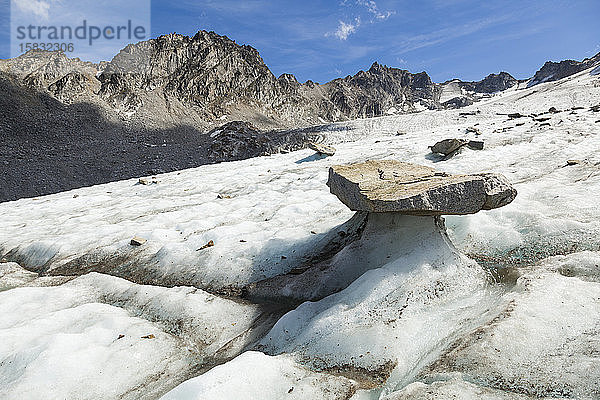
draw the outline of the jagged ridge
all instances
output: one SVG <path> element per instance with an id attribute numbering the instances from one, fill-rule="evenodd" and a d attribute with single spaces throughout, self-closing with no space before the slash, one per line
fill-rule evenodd
<path id="1" fill-rule="evenodd" d="M 78 101 L 91 102 L 137 126 L 165 128 L 185 123 L 203 130 L 221 120 L 246 120 L 261 128 L 278 128 L 304 126 L 350 119 L 370 117 L 391 113 L 443 108 L 440 100 L 443 84 L 435 84 L 425 72 L 416 73 L 380 65 L 376 62 L 367 70 L 320 85 L 311 81 L 301 84 L 292 74 L 283 74 L 277 79 L 265 64 L 257 50 L 247 45 L 239 45 L 230 39 L 212 32 L 199 31 L 193 38 L 175 33 L 127 46 L 108 63 L 94 64 L 67 58 L 64 54 L 33 51 L 17 58 L 0 62 L 0 70 L 17 76 L 26 86 L 44 90 L 62 102 L 69 104 Z M 517 80 L 502 72 L 499 76 L 491 75 L 479 82 L 464 82 L 466 90 L 487 93 L 503 90 Z"/>

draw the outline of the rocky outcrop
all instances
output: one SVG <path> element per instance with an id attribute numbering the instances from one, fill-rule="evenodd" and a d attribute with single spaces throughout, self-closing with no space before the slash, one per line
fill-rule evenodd
<path id="1" fill-rule="evenodd" d="M 335 155 L 336 151 L 334 147 L 322 144 L 309 142 L 307 147 L 321 155 L 331 156 Z"/>
<path id="2" fill-rule="evenodd" d="M 442 107 L 448 109 L 453 109 L 465 107 L 474 104 L 475 100 L 473 98 L 465 96 L 458 96 L 446 101 L 442 103 L 441 104 Z"/>
<path id="3" fill-rule="evenodd" d="M 463 139 L 457 139 L 454 138 L 450 139 L 445 139 L 434 144 L 431 148 L 431 152 L 434 153 L 441 154 L 445 156 L 451 155 L 464 146 L 467 145 L 468 141 Z"/>
<path id="4" fill-rule="evenodd" d="M 460 85 L 467 90 L 478 93 L 493 93 L 506 90 L 514 86 L 518 83 L 517 79 L 506 72 L 501 72 L 497 74 L 490 74 L 481 81 L 467 82 L 461 82 Z"/>
<path id="5" fill-rule="evenodd" d="M 366 71 L 360 71 L 356 75 L 332 81 L 322 86 L 326 96 L 341 114 L 349 118 L 361 118 L 379 116 L 393 109 L 401 111 L 416 111 L 418 106 L 433 109 L 439 108 L 439 89 L 425 72 L 414 74 L 407 71 L 380 65 L 376 62 Z"/>
<path id="6" fill-rule="evenodd" d="M 440 99 L 442 108 L 459 108 L 464 107 L 489 96 L 494 93 L 503 91 L 516 85 L 519 81 L 506 72 L 501 72 L 497 74 L 491 74 L 479 81 L 463 81 L 456 79 L 440 84 L 441 97 Z"/>
<path id="7" fill-rule="evenodd" d="M 528 83 L 528 87 L 536 85 L 540 83 L 555 81 L 572 75 L 600 64 L 600 52 L 593 57 L 584 59 L 583 61 L 569 60 L 564 60 L 559 62 L 547 61 Z"/>
<path id="8" fill-rule="evenodd" d="M 451 139 L 445 139 L 435 143 L 433 146 L 430 146 L 431 152 L 435 154 L 440 154 L 447 158 L 446 159 L 451 157 L 454 155 L 465 146 L 473 150 L 483 150 L 484 146 L 484 142 L 482 141 L 459 139 L 453 138 Z"/>
<path id="9" fill-rule="evenodd" d="M 263 132 L 251 124 L 243 121 L 233 121 L 222 126 L 215 128 L 208 133 L 210 142 L 209 159 L 215 161 L 227 161 L 238 160 L 286 151 L 298 150 L 306 147 L 316 136 L 311 134 L 298 131 L 286 133 L 274 132 Z"/>
<path id="10" fill-rule="evenodd" d="M 509 204 L 516 196 L 517 192 L 502 175 L 494 174 L 462 175 L 451 175 L 441 172 L 436 172 L 433 168 L 390 160 L 380 160 L 348 165 L 330 167 L 328 185 L 332 193 L 353 211 L 392 212 L 407 215 L 431 216 L 449 214 L 471 214 L 483 210 L 489 210 Z"/>
<path id="11" fill-rule="evenodd" d="M 71 104 L 77 101 L 88 99 L 89 95 L 100 89 L 100 84 L 94 76 L 77 71 L 72 71 L 50 84 L 47 88 L 52 95 L 59 100 L 67 104 Z"/>

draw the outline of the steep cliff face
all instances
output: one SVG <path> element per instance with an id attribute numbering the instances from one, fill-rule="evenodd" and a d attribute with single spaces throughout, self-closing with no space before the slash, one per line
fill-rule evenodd
<path id="1" fill-rule="evenodd" d="M 518 83 L 517 79 L 516 79 L 507 72 L 501 72 L 497 74 L 491 74 L 486 77 L 482 81 L 468 82 L 462 82 L 462 87 L 468 90 L 478 93 L 492 93 L 502 91 L 512 87 Z"/>
<path id="2" fill-rule="evenodd" d="M 249 119 L 247 114 L 254 114 L 253 122 L 260 126 L 270 120 L 275 124 L 294 125 L 381 115 L 391 108 L 406 111 L 415 111 L 415 104 L 429 108 L 438 108 L 436 87 L 426 73 L 412 74 L 407 71 L 381 66 L 375 62 L 369 70 L 321 85 L 310 82 L 301 85 L 292 74 L 284 74 L 277 78 L 272 74 L 256 50 L 249 46 L 241 46 L 226 37 L 210 32 L 200 31 L 192 38 L 180 35 L 170 35 L 128 46 L 113 59 L 99 76 L 102 86 L 99 95 L 118 110 L 144 113 L 146 104 L 164 103 L 169 112 L 178 112 L 176 105 L 183 105 L 187 116 L 191 106 L 201 119 L 208 121 L 230 116 L 240 119 Z"/>
<path id="3" fill-rule="evenodd" d="M 425 72 L 414 74 L 407 71 L 380 65 L 375 62 L 368 71 L 360 71 L 356 75 L 334 80 L 324 85 L 328 98 L 341 115 L 351 119 L 378 116 L 390 112 L 402 111 L 407 112 L 416 111 L 424 108 L 439 109 L 439 89 Z"/>

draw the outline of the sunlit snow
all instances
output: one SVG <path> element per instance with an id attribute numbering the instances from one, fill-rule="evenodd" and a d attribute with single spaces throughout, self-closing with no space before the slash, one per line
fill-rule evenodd
<path id="1" fill-rule="evenodd" d="M 514 88 L 461 110 L 419 112 L 333 124 L 321 135 L 338 150 L 333 157 L 315 157 L 307 150 L 208 166 L 160 175 L 158 185 L 141 185 L 134 179 L 1 204 L 0 256 L 10 262 L 0 264 L 0 397 L 25 399 L 46 398 L 155 398 L 184 399 L 249 398 L 416 399 L 426 392 L 444 398 L 455 394 L 462 398 L 519 399 L 531 396 L 600 397 L 599 299 L 600 219 L 600 115 L 589 108 L 600 103 L 600 78 L 595 68 L 556 82 L 545 82 L 529 88 Z M 440 240 L 435 227 L 421 224 L 422 236 L 392 239 L 398 244 L 381 248 L 381 258 L 324 299 L 298 304 L 268 299 L 241 300 L 250 284 L 285 274 L 319 254 L 353 215 L 325 186 L 330 165 L 384 158 L 419 163 L 452 173 L 496 172 L 504 174 L 520 192 L 514 202 L 501 209 L 445 218 L 451 243 Z M 485 141 L 484 151 L 465 150 L 443 162 L 427 148 L 439 140 L 454 137 Z M 509 120 L 507 113 L 545 113 L 543 123 L 528 116 Z M 141 247 L 129 245 L 133 235 L 148 239 Z M 474 125 L 482 134 L 465 131 Z"/>

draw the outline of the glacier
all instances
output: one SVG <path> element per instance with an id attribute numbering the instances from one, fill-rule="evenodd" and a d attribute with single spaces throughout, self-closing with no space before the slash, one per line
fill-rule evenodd
<path id="1" fill-rule="evenodd" d="M 527 88 L 512 88 L 460 110 L 429 111 L 336 123 L 319 134 L 338 150 L 333 157 L 315 157 L 307 150 L 212 165 L 157 176 L 160 184 L 141 185 L 134 179 L 0 204 L 2 227 L 0 235 L 0 398 L 213 399 L 223 398 L 406 399 L 480 398 L 501 399 L 565 398 L 589 399 L 600 398 L 600 199 L 600 114 L 589 108 L 600 103 L 600 75 L 590 69 L 564 79 Z M 449 173 L 504 173 L 520 193 L 509 206 L 472 215 L 444 217 L 448 237 L 436 225 L 418 221 L 419 217 L 401 218 L 400 226 L 418 225 L 419 236 L 398 232 L 387 237 L 385 223 L 376 225 L 390 245 L 373 248 L 367 260 L 351 252 L 354 215 L 325 186 L 329 166 L 372 159 L 392 159 L 430 166 Z M 465 149 L 445 161 L 427 150 L 438 140 L 453 137 L 485 141 L 483 151 Z M 333 251 L 338 266 L 306 280 L 295 269 L 328 259 Z M 142 247 L 129 245 L 135 235 L 148 240 Z M 536 113 L 551 118 L 543 123 L 526 115 Z M 510 120 L 506 114 L 517 112 L 527 116 Z M 483 134 L 466 131 L 475 125 Z"/>

